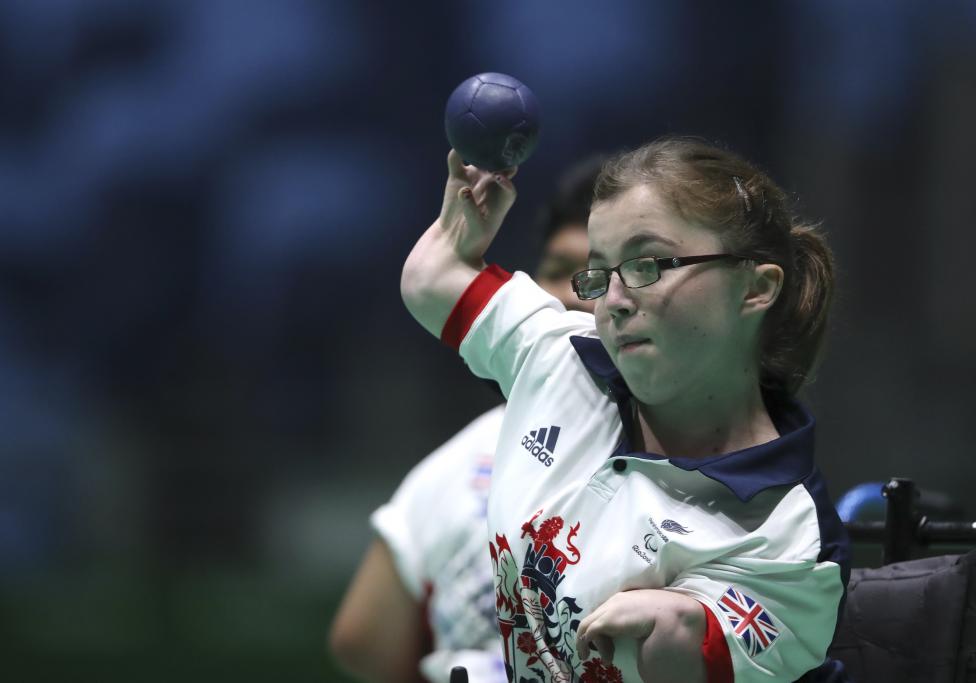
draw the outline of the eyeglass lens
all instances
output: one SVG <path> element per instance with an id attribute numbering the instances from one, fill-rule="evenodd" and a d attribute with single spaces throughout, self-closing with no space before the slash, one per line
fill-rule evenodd
<path id="1" fill-rule="evenodd" d="M 625 261 L 616 269 L 626 287 L 641 287 L 651 284 L 659 279 L 660 275 L 656 259 L 649 257 L 643 257 Z M 612 271 L 600 269 L 591 269 L 578 274 L 575 279 L 579 295 L 585 298 L 597 298 L 605 294 L 609 286 L 610 275 Z"/>

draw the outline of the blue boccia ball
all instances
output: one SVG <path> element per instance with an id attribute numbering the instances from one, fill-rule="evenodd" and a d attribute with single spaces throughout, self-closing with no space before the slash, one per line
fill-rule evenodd
<path id="1" fill-rule="evenodd" d="M 520 165 L 532 154 L 537 143 L 539 130 L 539 110 L 536 98 L 530 89 L 518 80 L 505 74 L 488 72 L 476 75 L 462 82 L 449 97 L 445 113 L 445 127 L 448 141 L 467 163 L 488 171 L 496 171 Z"/>

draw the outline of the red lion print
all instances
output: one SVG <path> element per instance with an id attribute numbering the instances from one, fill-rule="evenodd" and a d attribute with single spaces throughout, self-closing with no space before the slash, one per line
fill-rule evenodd
<path id="1" fill-rule="evenodd" d="M 521 527 L 521 538 L 529 537 L 532 543 L 524 549 L 523 561 L 518 563 L 505 535 L 496 533 L 489 547 L 495 574 L 496 601 L 499 629 L 503 640 L 506 672 L 509 680 L 521 683 L 621 683 L 621 671 L 597 658 L 588 662 L 580 662 L 573 646 L 582 610 L 574 596 L 561 594 L 558 590 L 568 568 L 580 562 L 582 552 L 572 544 L 581 527 L 578 522 L 569 528 L 564 550 L 557 547 L 557 541 L 566 524 L 559 515 L 544 519 L 536 529 L 535 523 L 543 513 L 541 509 Z"/>
<path id="2" fill-rule="evenodd" d="M 581 558 L 579 550 L 573 545 L 572 540 L 577 534 L 580 527 L 579 522 L 570 528 L 566 541 L 566 547 L 572 554 L 573 560 L 566 553 L 556 547 L 554 541 L 564 526 L 564 521 L 559 515 L 544 520 L 536 531 L 534 524 L 535 520 L 543 513 L 540 509 L 529 521 L 523 524 L 521 538 L 527 535 L 533 540 L 533 548 L 537 553 L 542 552 L 553 560 L 556 571 L 563 573 L 567 566 L 577 564 Z"/>

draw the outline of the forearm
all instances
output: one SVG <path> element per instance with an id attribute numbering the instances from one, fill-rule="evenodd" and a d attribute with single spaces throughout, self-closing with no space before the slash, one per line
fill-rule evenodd
<path id="1" fill-rule="evenodd" d="M 485 266 L 482 258 L 464 260 L 459 254 L 456 245 L 457 236 L 442 227 L 440 219 L 430 226 L 410 252 L 404 265 L 401 277 L 401 295 L 408 310 L 419 323 L 432 334 L 439 337 L 444 326 L 454 306 L 465 290 Z"/>
<path id="2" fill-rule="evenodd" d="M 418 683 L 422 680 L 419 673 L 419 662 L 426 648 L 423 636 L 425 625 L 423 606 L 416 601 L 400 579 L 391 550 L 384 541 L 376 540 L 371 544 L 344 597 L 330 629 L 329 648 L 336 661 L 359 680 L 370 683 Z"/>
<path id="3" fill-rule="evenodd" d="M 421 237 L 407 258 L 401 276 L 401 294 L 409 311 L 426 330 L 439 337 L 454 305 L 485 265 L 483 257 L 515 199 L 515 188 L 511 181 L 514 169 L 504 173 L 491 173 L 464 165 L 459 155 L 452 149 L 447 158 L 449 174 L 440 215 Z"/>
<path id="4" fill-rule="evenodd" d="M 638 670 L 645 683 L 706 683 L 706 671 L 702 651 L 702 645 L 706 628 L 706 619 L 703 606 L 696 603 L 692 608 L 680 610 L 665 628 L 664 619 L 639 646 L 638 657 Z"/>

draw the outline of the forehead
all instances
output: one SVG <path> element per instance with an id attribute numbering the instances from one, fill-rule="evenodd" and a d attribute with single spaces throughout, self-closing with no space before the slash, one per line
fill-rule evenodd
<path id="1" fill-rule="evenodd" d="M 613 259 L 632 255 L 623 253 L 626 243 L 642 251 L 658 251 L 669 254 L 684 251 L 691 255 L 689 250 L 712 249 L 720 246 L 720 241 L 716 233 L 701 226 L 686 221 L 676 214 L 653 186 L 640 185 L 629 189 L 611 200 L 597 203 L 591 209 L 588 227 L 589 244 L 591 252 Z M 645 236 L 646 240 L 636 241 L 635 236 Z"/>

